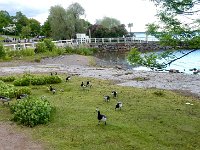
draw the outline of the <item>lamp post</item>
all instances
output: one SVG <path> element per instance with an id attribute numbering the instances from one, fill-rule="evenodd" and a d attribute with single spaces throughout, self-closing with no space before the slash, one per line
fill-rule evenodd
<path id="1" fill-rule="evenodd" d="M 129 23 L 128 26 L 130 29 L 130 37 L 131 35 L 131 27 L 133 27 L 133 23 Z"/>

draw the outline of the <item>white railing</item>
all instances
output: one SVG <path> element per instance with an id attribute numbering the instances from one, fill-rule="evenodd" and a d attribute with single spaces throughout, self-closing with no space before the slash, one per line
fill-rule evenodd
<path id="1" fill-rule="evenodd" d="M 148 43 L 150 41 L 158 41 L 154 38 L 149 39 L 145 38 L 141 37 L 142 38 L 132 37 L 128 37 L 124 38 L 98 38 L 78 39 L 62 40 L 56 41 L 52 41 L 54 42 L 56 46 L 60 47 L 73 46 L 81 44 L 94 44 L 111 43 Z M 22 43 L 8 44 L 4 44 L 4 47 L 10 47 L 10 48 L 15 50 L 20 49 L 31 48 L 35 48 L 38 42 L 32 42 L 28 43 Z"/>

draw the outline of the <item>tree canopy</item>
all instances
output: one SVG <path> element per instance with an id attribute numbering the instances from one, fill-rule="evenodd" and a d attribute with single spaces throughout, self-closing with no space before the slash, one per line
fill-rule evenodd
<path id="1" fill-rule="evenodd" d="M 133 50 L 129 56 L 129 60 L 133 63 L 142 65 L 150 67 L 154 67 L 163 68 L 175 61 L 182 58 L 190 53 L 195 51 L 200 48 L 200 27 L 199 29 L 200 22 L 197 15 L 200 11 L 198 8 L 200 1 L 198 0 L 150 0 L 154 2 L 158 9 L 157 15 L 159 22 L 157 23 L 152 23 L 147 25 L 147 33 L 154 36 L 159 40 L 161 45 L 166 46 L 171 46 L 175 50 L 188 49 L 189 51 L 181 56 L 177 58 L 174 57 L 173 52 L 169 52 L 163 51 L 163 53 L 156 53 L 140 54 L 140 55 Z M 131 55 L 133 57 L 137 57 L 137 59 L 131 59 Z M 164 60 L 164 62 L 160 63 L 160 59 Z"/>

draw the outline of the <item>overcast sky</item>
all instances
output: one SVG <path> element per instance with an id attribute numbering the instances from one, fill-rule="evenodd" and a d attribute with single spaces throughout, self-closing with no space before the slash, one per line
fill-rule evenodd
<path id="1" fill-rule="evenodd" d="M 20 11 L 24 14 L 29 18 L 33 18 L 37 20 L 43 24 L 46 20 L 48 16 L 50 7 L 52 6 L 59 5 L 66 9 L 69 5 L 75 2 L 78 2 L 85 10 L 86 15 L 83 18 L 93 24 L 95 23 L 96 19 L 102 19 L 104 16 L 118 19 L 121 23 L 126 25 L 126 27 L 128 23 L 133 23 L 133 26 L 132 31 L 145 31 L 145 24 L 155 22 L 156 20 L 155 13 L 156 15 L 156 8 L 153 3 L 148 0 L 39 0 L 41 1 L 35 0 L 0 0 L 0 10 L 4 10 L 8 11 L 10 15 L 15 15 L 16 11 Z"/>

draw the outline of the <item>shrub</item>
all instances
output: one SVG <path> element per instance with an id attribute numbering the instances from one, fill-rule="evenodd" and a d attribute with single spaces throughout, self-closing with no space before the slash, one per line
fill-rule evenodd
<path id="1" fill-rule="evenodd" d="M 164 92 L 165 91 L 158 90 L 153 93 L 154 94 L 157 96 L 160 96 L 161 97 L 165 95 Z"/>
<path id="2" fill-rule="evenodd" d="M 30 88 L 23 88 L 25 87 L 21 88 L 17 88 L 13 86 L 15 85 L 7 84 L 4 82 L 0 80 L 0 95 L 5 96 L 11 98 L 13 98 L 17 96 L 17 95 L 24 94 L 29 94 L 30 96 L 31 92 Z"/>
<path id="3" fill-rule="evenodd" d="M 34 49 L 33 49 L 27 48 L 29 49 L 24 49 L 20 50 L 21 57 L 22 56 L 34 56 L 35 52 L 34 53 Z"/>
<path id="4" fill-rule="evenodd" d="M 45 79 L 47 84 L 52 84 L 61 83 L 62 82 L 62 78 L 58 76 L 46 76 Z"/>
<path id="5" fill-rule="evenodd" d="M 5 82 L 12 82 L 16 79 L 15 78 L 14 76 L 1 76 L 0 79 L 1 80 Z"/>
<path id="6" fill-rule="evenodd" d="M 0 43 L 0 58 L 4 58 L 6 56 L 6 52 L 2 43 Z"/>
<path id="7" fill-rule="evenodd" d="M 36 46 L 35 50 L 33 51 L 36 53 L 43 53 L 47 51 L 47 47 L 44 42 L 39 42 L 41 43 L 37 43 Z"/>
<path id="8" fill-rule="evenodd" d="M 25 77 L 17 79 L 16 79 L 13 84 L 16 86 L 29 86 L 31 81 L 31 78 L 29 77 Z"/>
<path id="9" fill-rule="evenodd" d="M 21 124 L 31 127 L 33 127 L 39 124 L 44 124 L 48 122 L 49 122 L 51 114 L 52 108 L 50 104 L 47 100 L 43 100 L 36 98 L 31 97 L 26 99 L 25 99 L 21 101 L 17 101 L 14 105 L 11 106 L 11 111 L 14 115 L 14 116 L 13 120 L 20 123 Z"/>
<path id="10" fill-rule="evenodd" d="M 45 85 L 46 83 L 45 77 L 41 76 L 42 77 L 36 76 L 34 76 L 31 80 L 31 84 L 34 85 Z"/>
<path id="11" fill-rule="evenodd" d="M 15 80 L 13 84 L 16 86 L 23 86 L 36 85 L 40 85 L 51 84 L 60 83 L 62 82 L 62 78 L 58 76 L 37 76 L 29 74 L 25 74 L 25 75 L 22 76 L 24 77 Z"/>
<path id="12" fill-rule="evenodd" d="M 55 45 L 52 41 L 52 39 L 44 39 L 44 42 L 46 46 L 48 51 L 53 51 L 56 46 Z"/>

